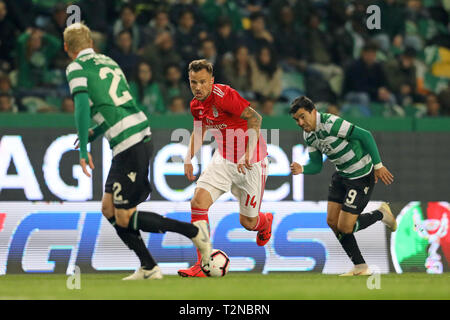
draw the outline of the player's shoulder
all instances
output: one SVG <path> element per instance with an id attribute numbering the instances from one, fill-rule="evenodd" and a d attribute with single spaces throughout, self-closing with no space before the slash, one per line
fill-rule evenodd
<path id="1" fill-rule="evenodd" d="M 66 68 L 66 76 L 68 76 L 72 73 L 77 71 L 81 71 L 85 68 L 82 67 L 84 67 L 82 62 L 77 60 L 73 60 Z"/>
<path id="2" fill-rule="evenodd" d="M 233 89 L 229 86 L 224 84 L 215 84 L 213 85 L 212 94 L 216 95 L 215 96 L 215 98 L 222 99 L 226 97 Z"/>
<path id="3" fill-rule="evenodd" d="M 334 123 L 337 119 L 340 119 L 340 117 L 333 114 L 327 113 L 320 113 L 320 123 L 323 124 L 330 124 Z"/>

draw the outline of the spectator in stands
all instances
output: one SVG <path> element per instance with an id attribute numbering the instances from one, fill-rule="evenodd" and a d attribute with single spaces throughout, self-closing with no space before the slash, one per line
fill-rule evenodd
<path id="1" fill-rule="evenodd" d="M 133 49 L 132 42 L 132 35 L 130 31 L 126 30 L 122 30 L 116 37 L 116 47 L 111 50 L 110 57 L 119 64 L 125 75 L 130 80 L 132 75 L 136 67 L 139 62 L 140 58 Z"/>
<path id="2" fill-rule="evenodd" d="M 169 113 L 174 114 L 186 114 L 187 110 L 186 105 L 186 101 L 180 96 L 174 96 L 173 98 L 172 96 L 169 106 Z"/>
<path id="3" fill-rule="evenodd" d="M 441 109 L 443 117 L 444 116 L 450 116 L 450 84 L 447 88 L 439 92 L 438 97 L 439 104 L 441 105 Z"/>
<path id="4" fill-rule="evenodd" d="M 179 65 L 175 64 L 169 64 L 166 69 L 164 85 L 162 87 L 162 91 L 164 99 L 166 105 L 170 105 L 173 98 L 176 97 L 181 97 L 185 101 L 189 101 L 192 99 L 192 95 L 191 91 L 186 83 L 182 79 L 182 74 Z"/>
<path id="5" fill-rule="evenodd" d="M 128 3 L 123 5 L 120 11 L 120 18 L 115 21 L 113 28 L 113 32 L 112 39 L 116 39 L 121 32 L 125 30 L 131 32 L 132 44 L 132 49 L 136 52 L 142 46 L 143 38 L 141 27 L 136 23 L 136 14 L 135 7 L 131 4 Z"/>
<path id="6" fill-rule="evenodd" d="M 260 12 L 256 12 L 251 14 L 250 19 L 251 22 L 250 29 L 244 33 L 243 40 L 249 49 L 251 54 L 255 54 L 262 46 L 270 45 L 274 43 L 274 39 L 272 34 L 267 30 L 265 20 L 265 15 Z"/>
<path id="7" fill-rule="evenodd" d="M 268 116 L 273 116 L 275 113 L 274 107 L 275 105 L 275 99 L 268 97 L 264 97 L 259 104 L 260 105 L 259 109 L 262 114 Z"/>
<path id="8" fill-rule="evenodd" d="M 254 98 L 252 82 L 252 69 L 250 59 L 249 51 L 248 47 L 242 44 L 235 49 L 233 57 L 224 59 L 223 66 L 224 82 L 230 85 L 248 100 Z"/>
<path id="9" fill-rule="evenodd" d="M 326 81 L 328 81 L 330 87 L 337 96 L 340 96 L 342 92 L 342 86 L 344 75 L 344 71 L 340 66 L 336 65 L 333 59 L 333 40 L 330 33 L 320 30 L 321 19 L 317 13 L 312 13 L 309 17 L 308 25 L 305 34 L 305 42 L 307 43 L 306 50 L 306 59 L 309 65 L 309 67 L 319 72 Z"/>
<path id="10" fill-rule="evenodd" d="M 15 26 L 11 18 L 9 17 L 6 5 L 4 1 L 0 1 L 0 71 L 9 72 L 12 68 L 14 61 L 13 56 L 13 52 L 15 44 L 16 38 L 16 34 L 18 30 Z"/>
<path id="11" fill-rule="evenodd" d="M 61 112 L 66 113 L 74 113 L 75 108 L 73 99 L 70 97 L 64 97 L 61 103 L 61 107 L 60 108 Z"/>
<path id="12" fill-rule="evenodd" d="M 305 62 L 304 59 L 304 52 L 307 47 L 303 40 L 303 35 L 300 28 L 295 19 L 293 12 L 293 8 L 287 5 L 280 8 L 274 34 L 274 45 L 277 49 L 277 53 L 281 64 L 285 69 L 303 70 Z"/>
<path id="13" fill-rule="evenodd" d="M 395 103 L 395 98 L 387 88 L 386 78 L 381 63 L 376 61 L 377 46 L 373 43 L 369 43 L 364 46 L 361 55 L 361 57 L 353 62 L 346 71 L 344 89 L 345 99 L 348 103 L 358 105 L 363 113 L 366 115 L 370 115 L 369 106 L 370 102 L 384 102 Z"/>
<path id="14" fill-rule="evenodd" d="M 117 19 L 111 11 L 115 10 L 115 6 L 111 5 L 110 0 L 81 0 L 75 4 L 79 6 L 82 13 L 82 18 L 92 31 L 99 32 L 107 35 L 109 26 Z M 110 18 L 113 17 L 113 19 Z"/>
<path id="15" fill-rule="evenodd" d="M 426 112 L 425 116 L 428 117 L 439 117 L 441 114 L 441 108 L 437 95 L 433 93 L 431 93 L 427 95 L 426 100 Z"/>
<path id="16" fill-rule="evenodd" d="M 155 80 L 159 82 L 164 81 L 164 71 L 166 66 L 173 64 L 181 65 L 182 61 L 181 57 L 175 49 L 174 44 L 174 40 L 170 32 L 164 31 L 157 36 L 154 43 L 150 44 L 143 48 L 142 53 L 142 57 L 147 61 L 153 66 L 153 71 Z"/>
<path id="17" fill-rule="evenodd" d="M 14 105 L 14 101 L 13 96 L 7 93 L 0 93 L 0 112 L 12 112 L 16 113 L 18 110 L 17 111 L 17 106 Z"/>
<path id="18" fill-rule="evenodd" d="M 237 44 L 238 40 L 237 34 L 232 30 L 231 21 L 227 17 L 223 17 L 218 20 L 216 29 L 214 33 L 213 37 L 217 50 L 218 54 L 221 60 L 224 56 L 225 57 L 229 58 L 232 54 Z"/>
<path id="19" fill-rule="evenodd" d="M 149 117 L 153 114 L 158 113 L 165 113 L 166 110 L 163 97 L 160 88 L 159 84 L 153 79 L 152 69 L 149 63 L 145 62 L 140 62 L 137 67 L 137 70 L 134 81 L 130 81 L 130 88 L 131 94 L 134 98 L 139 108 Z"/>
<path id="20" fill-rule="evenodd" d="M 394 40 L 398 43 L 403 37 L 405 30 L 405 12 L 404 7 L 401 6 L 398 0 L 378 0 L 375 4 L 379 6 L 381 14 L 381 29 L 374 29 L 369 32 L 373 34 L 372 38 L 376 41 L 380 48 L 383 52 L 388 53 L 391 51 L 391 44 Z"/>
<path id="21" fill-rule="evenodd" d="M 201 15 L 200 10 L 198 5 L 194 3 L 194 0 L 177 0 L 170 8 L 169 13 L 171 22 L 174 24 L 177 24 L 182 13 L 186 11 L 189 11 L 193 13 L 195 21 L 200 21 L 201 19 Z"/>
<path id="22" fill-rule="evenodd" d="M 416 54 L 415 50 L 412 48 L 408 48 L 397 57 L 390 60 L 384 64 L 384 72 L 386 76 L 387 83 L 387 87 L 396 97 L 396 99 L 400 105 L 405 106 L 418 102 L 422 102 L 423 98 L 417 93 L 416 86 L 417 81 L 416 76 L 415 58 Z"/>
<path id="23" fill-rule="evenodd" d="M 204 39 L 201 43 L 200 49 L 198 53 L 199 58 L 204 59 L 205 59 L 213 64 L 214 68 L 214 77 L 216 82 L 221 83 L 223 82 L 223 77 L 222 64 L 217 52 L 216 46 L 214 42 L 211 38 Z"/>
<path id="24" fill-rule="evenodd" d="M 0 71 L 0 93 L 5 93 L 12 94 L 12 88 L 11 81 L 6 73 L 1 73 Z"/>
<path id="25" fill-rule="evenodd" d="M 328 113 L 338 116 L 340 116 L 340 111 L 338 106 L 334 104 L 329 104 L 326 108 L 326 113 Z"/>
<path id="26" fill-rule="evenodd" d="M 200 9 L 202 15 L 202 19 L 206 24 L 209 30 L 213 30 L 216 26 L 217 21 L 222 17 L 228 17 L 230 20 L 232 29 L 235 33 L 242 30 L 242 18 L 239 7 L 236 5 L 236 1 L 232 0 L 206 0 L 202 5 Z"/>
<path id="27" fill-rule="evenodd" d="M 277 101 L 281 94 L 282 88 L 282 76 L 283 72 L 276 59 L 273 49 L 268 46 L 262 46 L 256 54 L 255 58 L 250 60 L 250 64 L 252 69 L 252 89 L 257 96 L 261 97 L 259 100 L 263 98 L 270 98 Z"/>
<path id="28" fill-rule="evenodd" d="M 48 84 L 51 80 L 49 69 L 50 64 L 60 48 L 61 44 L 59 39 L 38 29 L 29 29 L 19 37 L 17 41 L 16 55 L 18 63 L 18 80 L 17 84 L 19 88 L 31 89 Z"/>
<path id="29" fill-rule="evenodd" d="M 167 31 L 174 36 L 176 29 L 174 25 L 170 22 L 168 10 L 167 12 L 165 9 L 159 9 L 155 14 L 154 18 L 149 21 L 148 26 L 146 33 L 147 34 L 146 38 L 147 42 L 153 43 L 158 35 L 163 32 Z"/>
<path id="30" fill-rule="evenodd" d="M 198 26 L 195 21 L 193 12 L 186 10 L 181 13 L 178 22 L 178 26 L 176 31 L 175 40 L 177 50 L 180 54 L 182 58 L 185 65 L 186 65 L 197 57 L 197 50 L 202 40 L 203 40 L 207 37 L 207 33 Z"/>
<path id="31" fill-rule="evenodd" d="M 66 27 L 66 23 L 68 15 L 66 14 L 67 5 L 63 3 L 59 3 L 54 6 L 51 21 L 42 29 L 47 33 L 52 35 L 60 40 L 61 45 L 57 53 L 51 62 L 51 66 L 57 69 L 64 70 L 71 61 L 65 52 L 63 46 L 63 32 Z"/>
<path id="32" fill-rule="evenodd" d="M 404 20 L 405 26 L 405 30 L 404 45 L 407 46 L 412 47 L 418 51 L 422 50 L 424 46 L 424 41 L 429 39 L 424 39 L 424 36 L 428 34 L 426 29 L 429 27 L 429 14 L 422 4 L 422 0 L 407 0 L 406 4 Z"/>

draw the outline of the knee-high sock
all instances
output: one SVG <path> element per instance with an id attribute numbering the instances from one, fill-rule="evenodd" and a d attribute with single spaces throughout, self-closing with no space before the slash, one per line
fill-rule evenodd
<path id="1" fill-rule="evenodd" d="M 209 228 L 209 222 L 208 213 L 208 209 L 203 209 L 191 207 L 191 223 L 195 222 L 196 221 L 205 220 L 208 224 L 208 230 Z M 198 261 L 202 260 L 201 259 L 201 255 L 198 249 L 197 251 Z"/>
<path id="2" fill-rule="evenodd" d="M 347 234 L 339 232 L 338 231 L 337 236 L 337 237 L 343 248 L 353 263 L 355 265 L 362 264 L 366 263 L 365 262 L 364 258 L 363 258 L 353 233 Z"/>
<path id="3" fill-rule="evenodd" d="M 129 249 L 133 250 L 140 260 L 141 266 L 147 269 L 152 269 L 157 263 L 151 255 L 146 246 L 138 230 L 131 230 L 127 228 L 123 228 L 117 225 L 114 217 L 107 220 L 112 224 L 121 240 L 126 244 Z"/>
<path id="4" fill-rule="evenodd" d="M 164 233 L 168 231 L 178 233 L 183 235 L 189 238 L 193 238 L 197 235 L 199 231 L 197 227 L 193 224 L 180 221 L 173 219 L 167 218 L 163 216 L 156 213 L 143 211 L 135 211 L 132 215 L 129 222 L 129 229 L 136 230 L 141 230 L 146 232 L 157 233 Z"/>
<path id="5" fill-rule="evenodd" d="M 380 211 L 376 210 L 368 213 L 364 213 L 359 216 L 355 224 L 353 232 L 356 232 L 364 229 L 371 225 L 380 220 L 382 220 L 383 216 L 383 215 Z"/>

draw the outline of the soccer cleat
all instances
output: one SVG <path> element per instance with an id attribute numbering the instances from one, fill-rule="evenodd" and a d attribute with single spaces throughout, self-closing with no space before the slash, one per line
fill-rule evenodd
<path id="1" fill-rule="evenodd" d="M 200 261 L 198 261 L 198 262 L 188 269 L 184 269 L 178 270 L 178 274 L 182 277 L 207 277 L 202 270 L 200 265 Z"/>
<path id="2" fill-rule="evenodd" d="M 383 215 L 382 221 L 392 232 L 396 231 L 397 227 L 397 223 L 396 219 L 392 213 L 392 212 L 388 203 L 387 202 L 383 202 L 379 208 L 377 210 L 381 212 Z"/>
<path id="3" fill-rule="evenodd" d="M 373 274 L 367 265 L 368 264 L 359 264 L 361 265 L 356 265 L 352 270 L 346 273 L 342 274 L 339 275 L 341 276 L 369 276 Z"/>
<path id="4" fill-rule="evenodd" d="M 158 280 L 163 278 L 160 268 L 157 264 L 155 267 L 150 270 L 147 270 L 142 267 L 138 269 L 131 275 L 122 279 L 123 280 Z"/>
<path id="5" fill-rule="evenodd" d="M 258 231 L 257 235 L 256 240 L 258 246 L 263 246 L 270 240 L 271 236 L 272 225 L 273 219 L 273 214 L 269 212 L 270 213 L 266 213 L 267 222 L 265 223 L 268 225 L 264 230 Z"/>
<path id="6" fill-rule="evenodd" d="M 205 265 L 209 263 L 210 255 L 211 255 L 212 247 L 210 240 L 208 225 L 208 223 L 204 220 L 194 221 L 193 223 L 199 230 L 197 235 L 193 238 L 191 239 L 192 241 L 199 251 L 202 257 L 202 263 Z"/>

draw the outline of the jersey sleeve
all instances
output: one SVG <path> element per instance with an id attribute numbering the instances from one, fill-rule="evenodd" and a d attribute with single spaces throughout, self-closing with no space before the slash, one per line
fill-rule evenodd
<path id="1" fill-rule="evenodd" d="M 333 115 L 329 115 L 331 116 L 326 120 L 325 125 L 325 129 L 331 136 L 340 137 L 338 138 L 348 139 L 348 138 L 351 134 L 354 128 L 353 124 L 339 117 Z"/>
<path id="2" fill-rule="evenodd" d="M 83 70 L 83 66 L 78 62 L 74 61 L 69 64 L 66 70 L 66 75 L 68 82 L 71 95 L 75 95 L 76 93 L 83 92 L 87 92 L 87 80 L 86 70 Z"/>
<path id="3" fill-rule="evenodd" d="M 230 87 L 225 95 L 224 94 L 222 105 L 222 109 L 225 111 L 237 116 L 241 115 L 244 109 L 250 106 L 250 103 L 245 99 L 241 97 L 239 93 L 235 90 L 231 88 Z"/>

